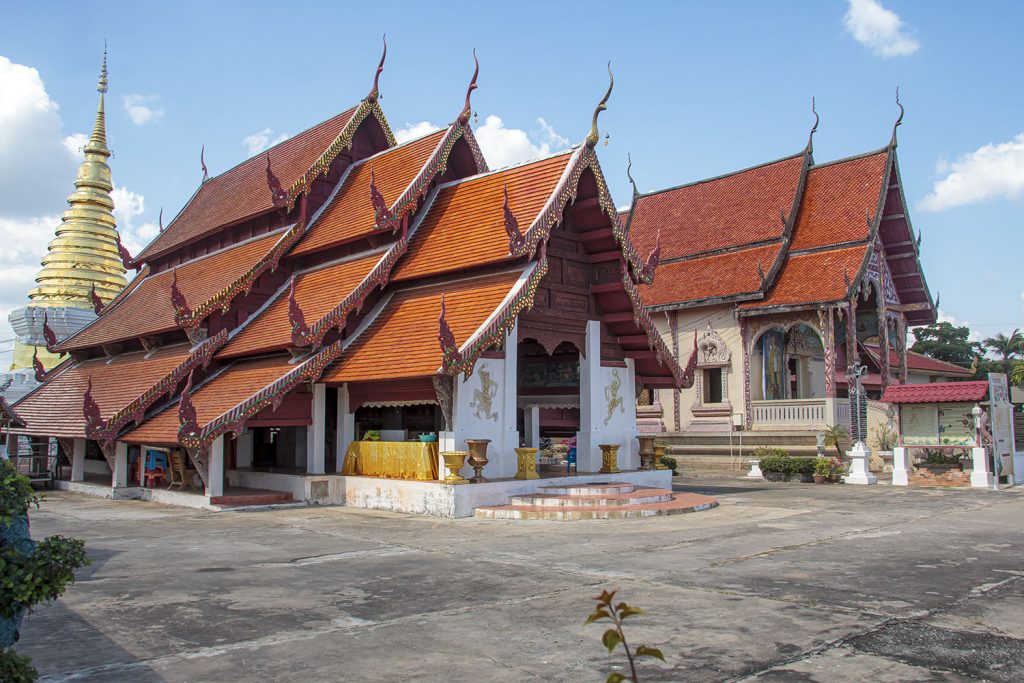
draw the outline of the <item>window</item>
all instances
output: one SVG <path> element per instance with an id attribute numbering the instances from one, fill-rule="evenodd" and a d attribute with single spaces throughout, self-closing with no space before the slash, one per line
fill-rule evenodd
<path id="1" fill-rule="evenodd" d="M 703 369 L 703 403 L 708 404 L 714 404 L 721 403 L 723 399 L 722 384 L 722 367 Z"/>

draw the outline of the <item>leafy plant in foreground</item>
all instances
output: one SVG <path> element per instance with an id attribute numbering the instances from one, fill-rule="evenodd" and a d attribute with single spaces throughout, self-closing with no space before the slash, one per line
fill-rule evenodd
<path id="1" fill-rule="evenodd" d="M 606 620 L 611 621 L 615 626 L 606 630 L 601 638 L 610 655 L 621 643 L 626 655 L 630 670 L 630 678 L 618 672 L 610 673 L 606 679 L 606 683 L 620 683 L 627 680 L 638 683 L 639 679 L 636 671 L 635 658 L 648 657 L 656 658 L 664 662 L 665 658 L 659 649 L 643 645 L 636 646 L 632 653 L 626 640 L 623 628 L 623 623 L 626 618 L 643 613 L 643 609 L 632 607 L 623 601 L 613 605 L 614 597 L 617 591 L 602 591 L 602 594 L 594 599 L 597 603 L 593 613 L 589 615 L 585 623 L 589 624 Z"/>

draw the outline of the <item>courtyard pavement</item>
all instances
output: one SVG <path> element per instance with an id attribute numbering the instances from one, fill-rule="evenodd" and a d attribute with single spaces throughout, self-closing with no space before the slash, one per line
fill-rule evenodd
<path id="1" fill-rule="evenodd" d="M 54 491 L 31 518 L 35 538 L 57 533 L 85 539 L 93 561 L 59 602 L 39 609 L 26 620 L 17 650 L 32 656 L 45 680 L 108 681 L 603 681 L 610 670 L 624 671 L 620 654 L 609 656 L 599 641 L 604 627 L 583 623 L 601 589 L 618 588 L 620 597 L 647 612 L 626 622 L 629 642 L 662 648 L 668 663 L 643 660 L 641 681 L 897 681 L 1024 680 L 1024 488 L 1004 492 L 772 483 L 723 477 L 685 475 L 676 488 L 716 495 L 721 507 L 694 514 L 636 520 L 555 522 L 449 520 L 332 506 L 215 513 L 134 501 L 107 501 Z"/>

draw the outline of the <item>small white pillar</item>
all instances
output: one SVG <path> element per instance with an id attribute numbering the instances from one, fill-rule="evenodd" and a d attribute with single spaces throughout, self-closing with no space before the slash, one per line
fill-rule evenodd
<path id="1" fill-rule="evenodd" d="M 844 476 L 844 481 L 849 484 L 853 484 L 868 485 L 877 483 L 877 478 L 869 471 L 868 460 L 870 453 L 866 448 L 864 442 L 858 441 L 847 454 L 851 459 L 851 464 L 848 474 Z"/>
<path id="2" fill-rule="evenodd" d="M 500 416 L 502 432 L 499 442 L 491 445 L 492 454 L 487 457 L 498 460 L 497 477 L 513 477 L 519 467 L 515 451 L 521 444 L 517 421 L 518 374 L 517 370 L 518 350 L 518 328 L 516 323 L 504 338 L 503 376 L 499 391 L 501 397 Z"/>
<path id="3" fill-rule="evenodd" d="M 338 389 L 336 431 L 336 472 L 342 472 L 344 461 L 349 445 L 355 440 L 355 413 L 350 411 L 350 399 L 347 384 Z"/>
<path id="4" fill-rule="evenodd" d="M 73 442 L 72 456 L 71 481 L 84 481 L 86 446 L 86 439 L 74 439 Z"/>
<path id="5" fill-rule="evenodd" d="M 760 459 L 752 459 L 749 461 L 750 469 L 746 476 L 749 478 L 763 479 L 763 474 L 759 465 Z"/>
<path id="6" fill-rule="evenodd" d="M 114 469 L 112 473 L 112 487 L 117 488 L 127 487 L 128 483 L 128 444 L 123 442 L 115 442 Z"/>
<path id="7" fill-rule="evenodd" d="M 530 405 L 525 408 L 524 413 L 524 431 L 526 432 L 527 446 L 533 448 L 540 448 L 540 407 L 536 405 Z"/>
<path id="8" fill-rule="evenodd" d="M 250 469 L 253 465 L 253 447 L 254 433 L 247 429 L 236 438 L 236 460 L 235 464 L 237 469 Z"/>
<path id="9" fill-rule="evenodd" d="M 208 472 L 208 479 L 205 492 L 206 496 L 211 497 L 216 497 L 224 495 L 224 456 L 225 438 L 222 434 L 214 440 L 209 449 Z"/>
<path id="10" fill-rule="evenodd" d="M 580 430 L 577 434 L 577 467 L 579 472 L 597 472 L 601 467 L 601 452 L 599 446 L 603 442 L 602 437 L 603 424 L 600 413 L 603 403 L 601 380 L 601 322 L 596 320 L 587 321 L 585 343 L 586 353 L 580 355 Z"/>
<path id="11" fill-rule="evenodd" d="M 982 447 L 975 447 L 971 449 L 972 454 L 973 468 L 970 479 L 972 488 L 993 488 L 995 485 L 995 478 L 993 473 L 989 469 L 989 461 L 987 449 Z"/>
<path id="12" fill-rule="evenodd" d="M 312 425 L 309 431 L 311 439 L 308 449 L 307 474 L 325 474 L 326 426 L 326 385 L 317 382 L 313 386 L 312 399 Z"/>
<path id="13" fill-rule="evenodd" d="M 893 449 L 893 462 L 892 485 L 897 486 L 908 486 L 909 462 L 909 450 L 901 446 Z"/>

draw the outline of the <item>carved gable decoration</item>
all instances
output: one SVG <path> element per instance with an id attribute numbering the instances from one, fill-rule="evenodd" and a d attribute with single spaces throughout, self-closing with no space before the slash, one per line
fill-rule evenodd
<path id="1" fill-rule="evenodd" d="M 697 367 L 722 367 L 731 365 L 731 353 L 727 345 L 716 330 L 715 332 L 709 323 L 704 333 L 698 338 L 697 345 Z"/>

